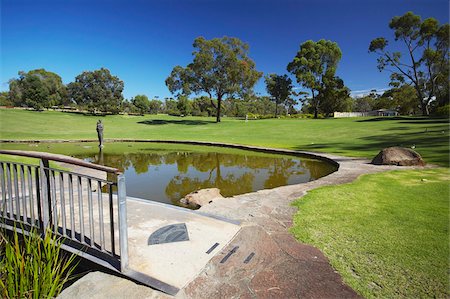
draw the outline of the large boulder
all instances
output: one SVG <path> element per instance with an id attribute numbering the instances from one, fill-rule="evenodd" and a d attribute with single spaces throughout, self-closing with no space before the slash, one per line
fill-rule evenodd
<path id="1" fill-rule="evenodd" d="M 200 208 L 200 207 L 208 204 L 215 200 L 225 198 L 220 194 L 220 190 L 217 188 L 210 188 L 206 189 L 203 189 L 190 193 L 180 200 L 180 204 L 194 208 Z"/>
<path id="2" fill-rule="evenodd" d="M 388 165 L 409 166 L 424 166 L 425 163 L 420 154 L 413 150 L 408 148 L 396 147 L 391 147 L 381 150 L 378 155 L 374 157 L 371 163 L 377 165 Z"/>

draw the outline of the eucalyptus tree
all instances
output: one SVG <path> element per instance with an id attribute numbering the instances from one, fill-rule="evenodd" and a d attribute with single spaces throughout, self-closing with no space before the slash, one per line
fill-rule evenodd
<path id="1" fill-rule="evenodd" d="M 305 88 L 310 90 L 312 96 L 307 98 L 308 104 L 312 106 L 314 110 L 314 118 L 317 118 L 320 105 L 320 97 L 318 97 L 325 87 L 325 82 L 326 78 L 333 78 L 336 72 L 337 67 L 342 55 L 341 51 L 337 43 L 327 40 L 322 39 L 317 42 L 309 40 L 300 45 L 300 49 L 295 57 L 287 66 L 287 70 L 296 76 L 297 82 Z"/>
<path id="2" fill-rule="evenodd" d="M 144 114 L 149 112 L 150 106 L 150 102 L 147 96 L 145 95 L 137 95 L 131 100 L 132 104 L 136 107 L 140 114 L 144 115 Z"/>
<path id="3" fill-rule="evenodd" d="M 444 96 L 448 97 L 449 54 L 448 50 L 449 46 L 449 24 L 439 25 L 439 22 L 433 18 L 428 18 L 422 21 L 420 16 L 416 15 L 412 12 L 408 12 L 401 16 L 396 16 L 390 21 L 389 25 L 390 29 L 394 30 L 395 40 L 401 42 L 403 52 L 399 51 L 392 52 L 387 50 L 388 40 L 383 37 L 379 37 L 372 40 L 369 47 L 369 51 L 378 54 L 378 69 L 381 71 L 385 70 L 391 72 L 391 80 L 395 82 L 399 85 L 404 84 L 412 85 L 415 89 L 417 94 L 418 104 L 421 108 L 423 115 L 429 115 L 429 105 L 437 93 Z"/>
<path id="4" fill-rule="evenodd" d="M 150 114 L 157 114 L 162 111 L 163 107 L 163 102 L 160 100 L 156 98 L 155 98 L 149 101 L 149 110 Z"/>
<path id="5" fill-rule="evenodd" d="M 118 113 L 121 107 L 123 100 L 122 92 L 125 84 L 118 77 L 111 74 L 109 70 L 105 68 L 93 71 L 86 71 L 76 77 L 74 82 L 73 82 L 68 85 L 69 95 L 71 99 L 79 105 L 84 106 L 90 111 L 95 113 L 96 111 Z"/>
<path id="6" fill-rule="evenodd" d="M 349 88 L 345 86 L 344 82 L 341 78 L 337 76 L 331 77 L 324 77 L 324 84 L 323 88 L 318 96 L 320 105 L 319 107 L 322 113 L 328 116 L 332 116 L 334 111 L 346 111 L 347 105 L 347 100 L 350 96 L 350 92 Z"/>
<path id="7" fill-rule="evenodd" d="M 18 71 L 19 78 L 14 78 L 9 81 L 9 97 L 15 106 L 25 105 L 39 111 L 43 108 L 49 108 L 53 106 L 59 106 L 67 103 L 67 92 L 66 87 L 63 83 L 61 77 L 55 73 L 47 71 L 44 69 L 36 69 L 28 72 Z"/>
<path id="8" fill-rule="evenodd" d="M 292 80 L 286 75 L 268 74 L 270 75 L 265 76 L 266 90 L 271 95 L 272 99 L 275 103 L 275 118 L 278 114 L 278 106 L 281 104 L 287 104 L 292 101 L 291 95 L 293 95 L 293 91 Z"/>
<path id="9" fill-rule="evenodd" d="M 199 94 L 204 93 L 208 95 L 212 106 L 217 110 L 216 117 L 216 121 L 220 122 L 222 100 L 229 97 L 251 93 L 254 86 L 262 74 L 255 69 L 255 62 L 248 57 L 249 46 L 237 38 L 228 37 L 216 38 L 207 41 L 204 37 L 199 37 L 194 40 L 193 47 L 195 48 L 193 62 L 184 67 L 178 66 L 174 67 L 170 75 L 165 81 L 167 86 L 171 93 L 177 93 L 187 95 L 192 93 Z M 213 99 L 218 100 L 216 105 Z"/>

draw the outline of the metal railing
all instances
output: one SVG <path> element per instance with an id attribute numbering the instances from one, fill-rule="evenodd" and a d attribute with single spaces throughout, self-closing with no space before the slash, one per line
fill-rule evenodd
<path id="1" fill-rule="evenodd" d="M 10 229 L 19 226 L 23 230 L 37 229 L 41 234 L 45 234 L 49 229 L 54 233 L 62 237 L 63 248 L 116 271 L 125 272 L 128 268 L 127 220 L 125 178 L 118 169 L 94 164 L 70 157 L 46 153 L 23 151 L 0 150 L 0 154 L 19 156 L 39 159 L 39 165 L 27 164 L 8 161 L 0 161 L 0 187 L 1 191 L 0 212 L 1 219 L 0 225 Z M 80 171 L 66 170 L 59 166 L 50 165 L 50 161 L 66 163 L 78 167 Z M 96 169 L 97 173 L 91 174 Z"/>

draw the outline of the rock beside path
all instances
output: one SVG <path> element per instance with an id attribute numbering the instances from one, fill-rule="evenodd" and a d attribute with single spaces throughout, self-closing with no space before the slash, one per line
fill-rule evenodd
<path id="1" fill-rule="evenodd" d="M 420 154 L 413 150 L 408 148 L 396 147 L 390 147 L 384 149 L 375 157 L 373 159 L 371 163 L 377 165 L 387 165 L 408 166 L 424 166 L 425 163 Z"/>
<path id="2" fill-rule="evenodd" d="M 220 194 L 220 190 L 217 188 L 206 188 L 208 189 L 203 189 L 190 193 L 180 200 L 180 201 L 183 205 L 188 206 L 194 208 L 199 208 L 212 202 L 219 199 L 223 199 L 224 197 Z"/>

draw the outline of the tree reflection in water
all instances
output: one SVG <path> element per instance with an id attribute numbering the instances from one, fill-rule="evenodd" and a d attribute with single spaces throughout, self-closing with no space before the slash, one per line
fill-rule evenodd
<path id="1" fill-rule="evenodd" d="M 257 154 L 231 154 L 211 152 L 207 153 L 201 152 L 157 152 L 125 153 L 121 155 L 111 155 L 106 152 L 88 158 L 96 163 L 118 168 L 125 173 L 127 185 L 127 194 L 129 195 L 178 205 L 178 201 L 188 193 L 201 189 L 215 187 L 220 189 L 223 196 L 231 196 L 267 188 L 271 188 L 291 184 L 295 184 L 314 180 L 335 171 L 335 167 L 325 162 L 297 157 Z"/>

